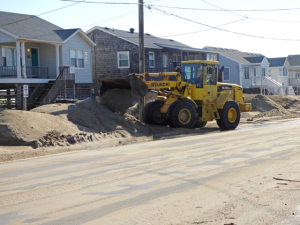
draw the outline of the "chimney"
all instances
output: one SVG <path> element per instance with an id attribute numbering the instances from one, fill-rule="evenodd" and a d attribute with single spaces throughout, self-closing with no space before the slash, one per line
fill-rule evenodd
<path id="1" fill-rule="evenodd" d="M 134 33 L 134 28 L 130 28 L 130 33 Z"/>

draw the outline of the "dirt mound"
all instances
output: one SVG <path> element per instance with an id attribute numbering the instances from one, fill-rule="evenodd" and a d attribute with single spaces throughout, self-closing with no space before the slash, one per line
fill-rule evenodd
<path id="1" fill-rule="evenodd" d="M 275 109 L 282 108 L 281 106 L 277 104 L 269 98 L 267 96 L 261 95 L 257 95 L 251 99 L 245 102 L 253 104 L 252 105 L 252 111 L 264 112 L 269 111 Z"/>
<path id="2" fill-rule="evenodd" d="M 61 116 L 54 116 L 49 114 L 45 114 L 36 112 L 32 112 L 16 110 L 0 110 L 0 144 L 26 145 L 31 145 L 39 139 L 46 135 L 50 132 L 53 131 L 57 132 L 61 134 L 74 134 L 80 132 L 75 124 L 68 121 L 65 117 Z"/>
<path id="3" fill-rule="evenodd" d="M 253 104 L 252 105 L 252 111 L 255 112 L 261 112 L 250 119 L 248 120 L 251 120 L 269 117 L 286 118 L 284 119 L 291 118 L 295 118 L 300 116 L 297 114 L 292 113 L 283 107 L 282 106 L 282 105 L 277 103 L 270 98 L 266 96 L 262 95 L 256 95 L 256 96 L 245 102 Z M 278 96 L 277 99 L 282 99 L 285 97 L 283 96 Z"/>
<path id="4" fill-rule="evenodd" d="M 116 88 L 114 89 L 109 89 L 102 95 L 102 99 L 101 102 L 109 109 L 114 112 L 124 114 L 127 110 L 128 108 L 133 106 L 131 98 L 131 91 L 126 89 L 120 89 Z"/>

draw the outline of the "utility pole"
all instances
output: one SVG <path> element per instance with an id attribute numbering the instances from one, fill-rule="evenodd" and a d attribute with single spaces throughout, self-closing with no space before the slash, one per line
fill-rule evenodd
<path id="1" fill-rule="evenodd" d="M 139 26 L 139 74 L 141 74 L 145 73 L 145 61 L 144 42 L 144 10 L 143 0 L 138 0 L 139 4 Z M 139 116 L 141 122 L 142 120 L 142 113 L 144 106 L 144 97 L 139 103 Z"/>

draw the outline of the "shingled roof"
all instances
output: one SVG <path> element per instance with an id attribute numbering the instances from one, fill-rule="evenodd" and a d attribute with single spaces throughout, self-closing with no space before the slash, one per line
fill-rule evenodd
<path id="1" fill-rule="evenodd" d="M 144 46 L 147 48 L 156 48 L 160 49 L 165 48 L 173 48 L 181 50 L 193 51 L 200 52 L 216 52 L 214 51 L 205 50 L 203 49 L 193 48 L 189 46 L 171 39 L 160 38 L 147 33 L 145 33 L 144 36 Z M 98 29 L 99 30 L 110 34 L 137 45 L 139 44 L 139 33 L 137 32 L 130 32 L 130 30 L 127 31 L 110 28 L 104 27 L 100 27 L 96 26 L 85 32 L 88 33 L 88 34 Z"/>
<path id="2" fill-rule="evenodd" d="M 242 52 L 235 49 L 224 48 L 207 46 L 207 47 L 204 48 L 208 48 L 212 50 L 220 52 L 224 55 L 228 57 L 241 63 L 261 63 L 265 56 L 261 54 L 256 53 L 252 53 Z"/>
<path id="3" fill-rule="evenodd" d="M 300 66 L 300 55 L 290 55 L 289 54 L 288 59 L 290 66 Z"/>
<path id="4" fill-rule="evenodd" d="M 0 31 L 3 31 L 12 36 L 19 39 L 32 40 L 52 42 L 57 43 L 61 43 L 73 35 L 74 33 L 79 32 L 84 36 L 85 34 L 80 28 L 74 29 L 64 29 L 49 22 L 36 16 L 6 12 L 0 11 Z M 92 44 L 94 44 L 86 35 L 85 39 Z"/>
<path id="5" fill-rule="evenodd" d="M 278 58 L 267 58 L 267 60 L 268 60 L 270 64 L 269 67 L 282 67 L 284 64 L 286 60 L 286 57 L 282 57 Z"/>

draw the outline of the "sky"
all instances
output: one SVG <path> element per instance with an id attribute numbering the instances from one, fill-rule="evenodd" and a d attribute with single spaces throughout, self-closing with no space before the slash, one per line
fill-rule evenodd
<path id="1" fill-rule="evenodd" d="M 269 57 L 283 57 L 300 54 L 300 0 L 225 0 L 143 0 L 148 7 L 144 9 L 144 32 L 158 37 L 162 37 L 175 40 L 195 48 L 201 48 L 208 46 L 236 49 L 244 52 L 259 53 Z M 133 27 L 138 33 L 138 4 L 119 4 L 79 3 L 75 4 L 71 1 L 51 0 L 0 0 L 1 11 L 11 12 L 24 14 L 37 15 L 66 6 L 68 7 L 46 14 L 39 16 L 42 18 L 56 25 L 66 29 L 73 28 L 80 28 L 86 31 L 95 26 L 107 27 L 124 30 L 128 30 Z M 89 0 L 93 2 L 128 3 L 138 3 L 138 0 Z M 270 10 L 268 11 L 230 11 L 232 10 Z M 269 11 L 272 9 L 296 9 L 294 10 L 283 10 Z M 166 8 L 171 7 L 188 8 L 188 9 Z M 209 29 L 212 27 L 217 27 L 220 29 Z M 263 38 L 251 37 L 251 36 L 258 36 Z"/>

